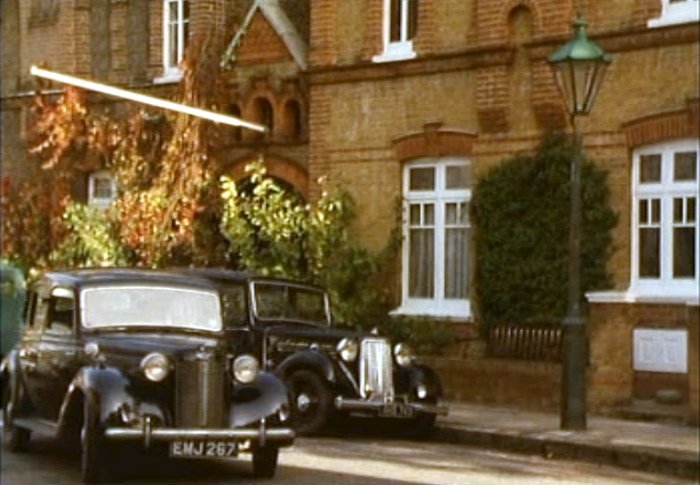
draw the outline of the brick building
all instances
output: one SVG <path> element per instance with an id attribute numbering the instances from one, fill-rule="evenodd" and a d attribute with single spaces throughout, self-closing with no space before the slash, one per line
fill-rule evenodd
<path id="1" fill-rule="evenodd" d="M 614 290 L 590 294 L 589 336 L 591 340 L 589 404 L 600 411 L 673 388 L 698 413 L 698 315 L 700 272 L 698 221 L 698 146 L 700 29 L 697 0 L 618 0 L 612 3 L 583 0 L 245 0 L 2 0 L 2 150 L 3 176 L 22 178 L 22 114 L 34 81 L 28 78 L 29 64 L 45 61 L 50 68 L 164 95 L 180 80 L 179 61 L 192 33 L 212 28 L 223 32 L 229 46 L 221 54 L 229 69 L 220 109 L 272 127 L 266 138 L 234 130 L 221 157 L 222 170 L 238 176 L 251 155 L 264 152 L 270 172 L 312 198 L 315 179 L 324 174 L 348 188 L 359 204 L 355 236 L 373 250 L 383 247 L 396 223 L 395 200 L 404 199 L 403 253 L 394 280 L 397 314 L 430 316 L 451 325 L 479 320 L 471 286 L 472 249 L 468 207 L 474 183 L 486 170 L 517 152 L 532 150 L 547 130 L 566 127 L 566 114 L 546 60 L 548 55 L 568 38 L 576 9 L 589 21 L 589 35 L 614 57 L 591 115 L 581 122 L 585 152 L 609 173 L 612 202 L 619 219 L 609 266 L 614 278 Z M 86 193 L 90 198 L 95 190 L 109 174 L 86 174 Z"/>

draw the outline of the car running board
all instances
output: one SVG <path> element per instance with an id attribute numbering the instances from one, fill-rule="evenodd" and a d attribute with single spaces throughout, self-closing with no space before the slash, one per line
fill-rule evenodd
<path id="1" fill-rule="evenodd" d="M 46 419 L 36 418 L 15 418 L 13 421 L 13 425 L 20 428 L 26 429 L 38 434 L 48 436 L 56 436 L 59 428 L 57 423 Z"/>

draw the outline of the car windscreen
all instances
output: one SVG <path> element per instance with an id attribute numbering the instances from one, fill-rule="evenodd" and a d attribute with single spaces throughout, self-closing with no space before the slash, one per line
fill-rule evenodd
<path id="1" fill-rule="evenodd" d="M 324 292 L 315 289 L 277 283 L 254 283 L 255 308 L 256 316 L 262 320 L 290 320 L 321 325 L 328 325 L 326 298 Z"/>
<path id="2" fill-rule="evenodd" d="M 81 292 L 81 314 L 83 326 L 87 328 L 130 327 L 155 327 L 213 331 L 221 331 L 222 325 L 219 297 L 216 292 L 211 291 L 161 286 L 141 285 L 86 288 Z"/>

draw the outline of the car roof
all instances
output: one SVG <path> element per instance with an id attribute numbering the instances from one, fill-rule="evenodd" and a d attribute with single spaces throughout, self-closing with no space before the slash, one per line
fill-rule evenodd
<path id="1" fill-rule="evenodd" d="M 42 279 L 49 281 L 52 286 L 84 287 L 89 286 L 97 286 L 105 284 L 154 283 L 179 286 L 196 287 L 203 289 L 215 290 L 216 286 L 207 279 L 198 277 L 194 275 L 179 274 L 165 271 L 145 269 L 127 268 L 94 268 L 85 269 L 58 271 L 51 271 L 44 274 Z"/>
<path id="2" fill-rule="evenodd" d="M 219 282 L 227 282 L 244 283 L 255 280 L 258 281 L 268 281 L 286 283 L 296 285 L 301 285 L 323 291 L 320 286 L 300 281 L 287 278 L 266 276 L 259 275 L 251 272 L 239 271 L 230 270 L 225 268 L 175 268 L 171 271 L 181 274 L 198 276 Z"/>

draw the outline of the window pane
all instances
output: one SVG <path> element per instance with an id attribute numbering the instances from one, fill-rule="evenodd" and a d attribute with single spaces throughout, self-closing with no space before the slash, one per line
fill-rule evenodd
<path id="1" fill-rule="evenodd" d="M 434 204 L 426 204 L 424 207 L 424 216 L 423 225 L 434 225 L 435 221 L 434 214 Z"/>
<path id="2" fill-rule="evenodd" d="M 660 256 L 659 254 L 660 232 L 658 228 L 641 228 L 639 232 L 640 246 L 639 251 L 639 259 L 640 277 L 658 278 L 660 275 Z"/>
<path id="3" fill-rule="evenodd" d="M 673 273 L 674 277 L 689 277 L 691 278 L 695 276 L 695 227 L 682 227 L 680 228 L 675 228 L 673 236 Z"/>
<path id="4" fill-rule="evenodd" d="M 423 168 L 414 168 L 409 171 L 409 190 L 435 190 L 435 169 L 432 167 L 425 167 Z"/>
<path id="5" fill-rule="evenodd" d="M 468 299 L 468 237 L 469 231 L 465 228 L 451 228 L 446 230 L 445 237 L 445 297 L 449 299 Z"/>
<path id="6" fill-rule="evenodd" d="M 421 205 L 419 204 L 411 204 L 410 207 L 410 216 L 409 220 L 411 225 L 420 225 L 421 221 Z"/>
<path id="7" fill-rule="evenodd" d="M 446 214 L 445 219 L 446 224 L 456 224 L 458 220 L 458 207 L 456 203 L 448 203 L 445 207 Z"/>
<path id="8" fill-rule="evenodd" d="M 674 209 L 673 222 L 684 222 L 683 214 L 684 198 L 675 198 L 673 203 Z"/>
<path id="9" fill-rule="evenodd" d="M 680 152 L 674 154 L 674 180 L 678 181 L 687 180 L 697 180 L 697 152 Z"/>
<path id="10" fill-rule="evenodd" d="M 401 40 L 400 36 L 401 28 L 401 4 L 402 0 L 391 0 L 390 11 L 389 35 L 391 42 L 397 42 Z"/>
<path id="11" fill-rule="evenodd" d="M 112 188 L 112 183 L 111 179 L 104 177 L 94 178 L 93 197 L 103 199 L 110 199 L 113 197 Z"/>
<path id="12" fill-rule="evenodd" d="M 653 154 L 651 155 L 644 155 L 640 156 L 640 183 L 657 183 L 661 181 L 661 155 L 657 154 Z"/>
<path id="13" fill-rule="evenodd" d="M 453 189 L 468 188 L 469 182 L 469 165 L 461 165 L 459 166 L 448 166 L 446 169 L 446 189 Z"/>
<path id="14" fill-rule="evenodd" d="M 691 223 L 696 221 L 696 204 L 697 202 L 695 197 L 687 198 L 687 203 L 686 212 L 687 210 L 686 218 L 686 222 Z"/>
<path id="15" fill-rule="evenodd" d="M 640 200 L 639 203 L 639 222 L 643 224 L 649 222 L 648 205 L 648 200 Z"/>
<path id="16" fill-rule="evenodd" d="M 409 296 L 420 298 L 433 298 L 434 294 L 434 231 L 431 229 L 411 229 L 409 237 Z"/>
<path id="17" fill-rule="evenodd" d="M 651 202 L 651 209 L 652 207 L 651 216 L 651 222 L 654 223 L 659 223 L 660 221 L 660 211 L 661 213 L 660 204 L 660 199 L 652 199 Z"/>

